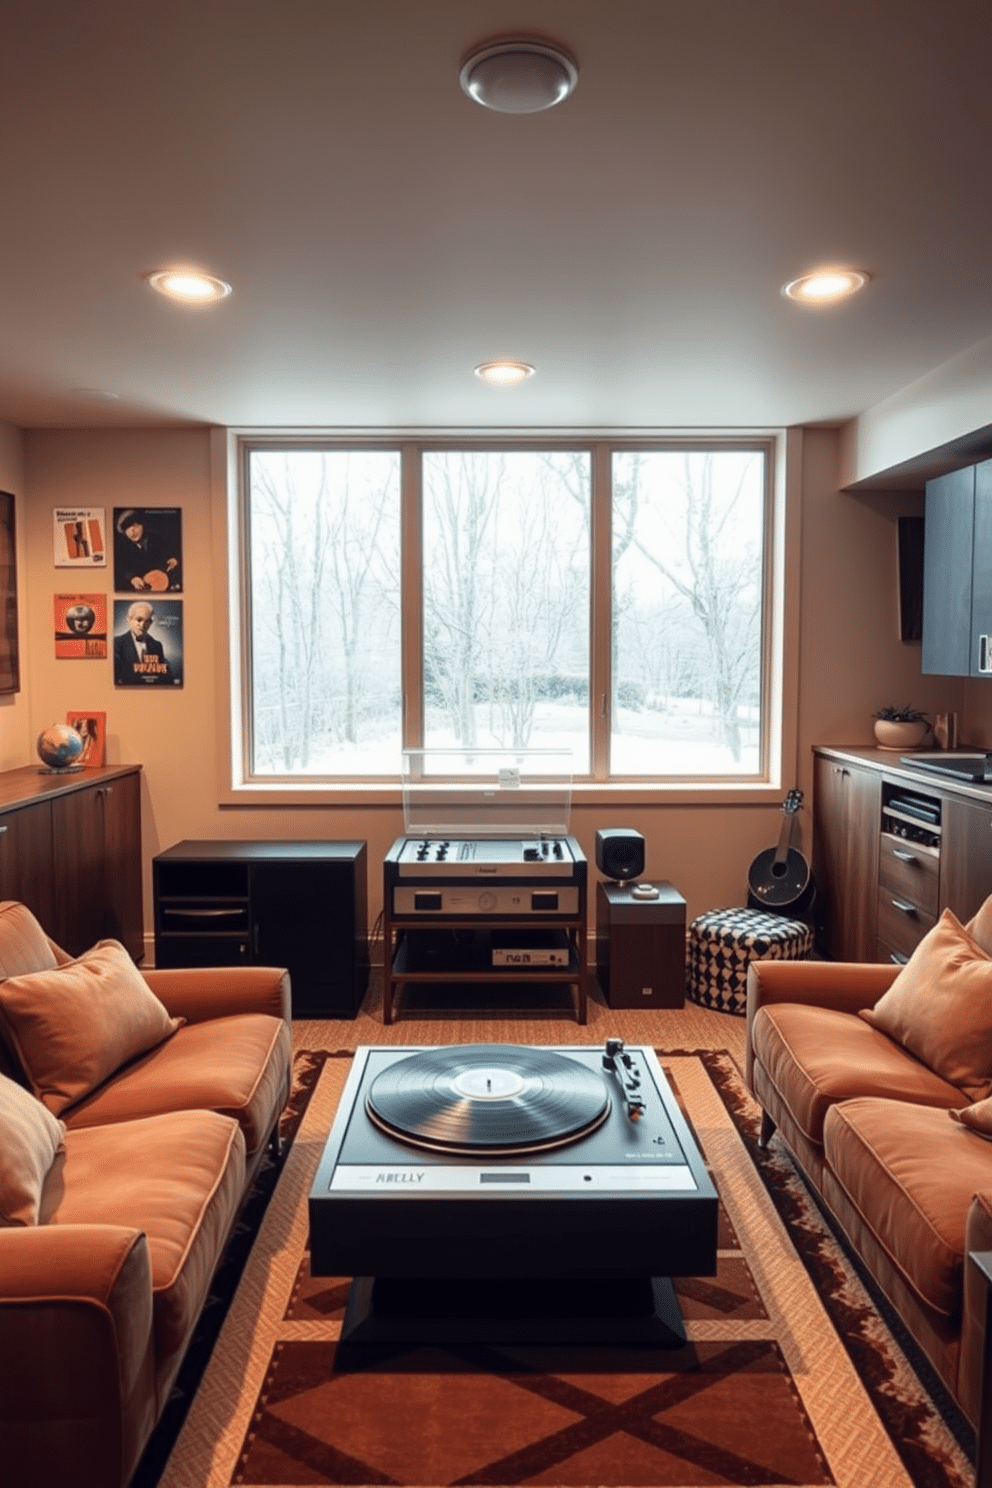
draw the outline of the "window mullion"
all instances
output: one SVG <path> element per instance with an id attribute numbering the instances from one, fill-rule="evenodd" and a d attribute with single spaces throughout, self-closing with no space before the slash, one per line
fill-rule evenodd
<path id="1" fill-rule="evenodd" d="M 401 448 L 401 626 L 403 710 L 402 728 L 403 748 L 421 748 L 424 742 L 423 621 L 423 599 L 422 450 L 419 444 L 407 442 Z"/>
<path id="2" fill-rule="evenodd" d="M 595 780 L 608 780 L 611 705 L 612 649 L 612 556 L 611 552 L 612 452 L 606 443 L 597 441 L 592 450 L 591 475 L 590 682 L 591 777 Z"/>

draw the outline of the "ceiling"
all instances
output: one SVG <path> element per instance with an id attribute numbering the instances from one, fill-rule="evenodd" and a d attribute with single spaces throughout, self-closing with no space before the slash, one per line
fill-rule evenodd
<path id="1" fill-rule="evenodd" d="M 6 0 L 0 61 L 0 419 L 22 426 L 144 425 L 203 422 L 242 427 L 737 427 L 842 422 L 992 334 L 990 161 L 992 12 L 987 0 L 425 0 Z M 580 64 L 576 93 L 555 109 L 527 116 L 498 115 L 467 100 L 457 80 L 464 53 L 490 37 L 526 33 L 560 40 Z M 781 284 L 818 264 L 836 261 L 871 270 L 870 286 L 846 305 L 810 311 L 781 297 Z M 185 310 L 154 296 L 142 276 L 175 263 L 192 263 L 230 282 L 233 295 L 213 307 Z M 477 363 L 504 355 L 533 363 L 538 375 L 517 389 L 489 389 L 471 374 Z"/>

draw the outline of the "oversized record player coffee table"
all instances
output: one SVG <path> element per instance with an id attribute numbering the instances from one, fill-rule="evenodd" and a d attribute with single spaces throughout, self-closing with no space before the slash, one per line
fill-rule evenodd
<path id="1" fill-rule="evenodd" d="M 653 1050 L 610 1040 L 605 1046 L 550 1048 L 489 1044 L 431 1047 L 359 1047 L 309 1197 L 311 1269 L 314 1274 L 355 1277 L 342 1331 L 343 1342 L 638 1343 L 678 1347 L 686 1340 L 670 1276 L 716 1274 L 717 1194 Z"/>

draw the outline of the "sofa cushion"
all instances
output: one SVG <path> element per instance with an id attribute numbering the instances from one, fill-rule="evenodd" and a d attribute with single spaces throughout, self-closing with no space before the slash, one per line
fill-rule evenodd
<path id="1" fill-rule="evenodd" d="M 236 1122 L 208 1111 L 190 1111 L 157 1116 L 113 1126 L 66 1132 L 64 1158 L 46 1182 L 41 1211 L 42 1223 L 50 1225 L 116 1224 L 145 1232 L 152 1268 L 154 1330 L 158 1366 L 184 1346 L 206 1298 L 208 1287 L 242 1197 L 245 1178 L 244 1142 Z"/>
<path id="2" fill-rule="evenodd" d="M 0 1028 L 17 1055 L 34 1092 L 56 1116 L 99 1085 L 120 1066 L 168 1038 L 180 1026 L 150 990 L 121 943 L 107 939 L 85 954 L 60 966 L 9 978 L 0 984 Z"/>
<path id="3" fill-rule="evenodd" d="M 903 1051 L 897 1044 L 852 1014 L 804 1004 L 766 1004 L 756 1014 L 751 1029 L 753 1056 L 772 1082 L 803 1135 L 816 1146 L 822 1146 L 824 1118 L 831 1105 L 865 1093 L 947 1109 L 961 1104 L 960 1092 Z"/>
<path id="4" fill-rule="evenodd" d="M 240 1014 L 184 1026 L 167 1042 L 157 1047 L 65 1114 L 70 1129 L 125 1121 L 169 1111 L 200 1109 L 212 1110 L 235 1118 L 242 1128 L 250 1157 L 265 1140 L 287 1097 L 287 1071 L 291 1062 L 290 1033 L 284 1020 L 264 1014 Z"/>
<path id="5" fill-rule="evenodd" d="M 824 1125 L 825 1154 L 833 1176 L 877 1242 L 923 1302 L 948 1318 L 957 1319 L 961 1306 L 966 1221 L 973 1194 L 992 1187 L 992 1152 L 987 1144 L 936 1109 L 864 1097 L 831 1108 Z"/>
<path id="6" fill-rule="evenodd" d="M 988 1140 L 992 1141 L 992 1097 L 988 1097 L 981 1101 L 959 1110 L 952 1110 L 948 1113 L 953 1119 Z"/>
<path id="7" fill-rule="evenodd" d="M 62 1146 L 65 1128 L 33 1095 L 11 1079 L 0 1073 L 0 1227 L 31 1226 L 38 1224 L 38 1211 L 44 1182 Z"/>
<path id="8" fill-rule="evenodd" d="M 992 960 L 948 909 L 935 926 L 922 940 L 892 984 L 872 1009 L 862 1010 L 861 1017 L 905 1047 L 933 1071 L 977 1101 L 992 1093 Z"/>

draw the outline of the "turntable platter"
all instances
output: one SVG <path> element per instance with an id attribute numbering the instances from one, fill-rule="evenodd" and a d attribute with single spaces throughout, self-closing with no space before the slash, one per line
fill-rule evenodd
<path id="1" fill-rule="evenodd" d="M 367 1114 L 382 1130 L 414 1146 L 464 1155 L 509 1155 L 540 1151 L 573 1141 L 600 1126 L 610 1111 L 609 1095 L 603 1078 L 577 1061 L 550 1051 L 514 1045 L 470 1045 L 427 1049 L 387 1067 L 373 1080 L 366 1099 Z"/>

